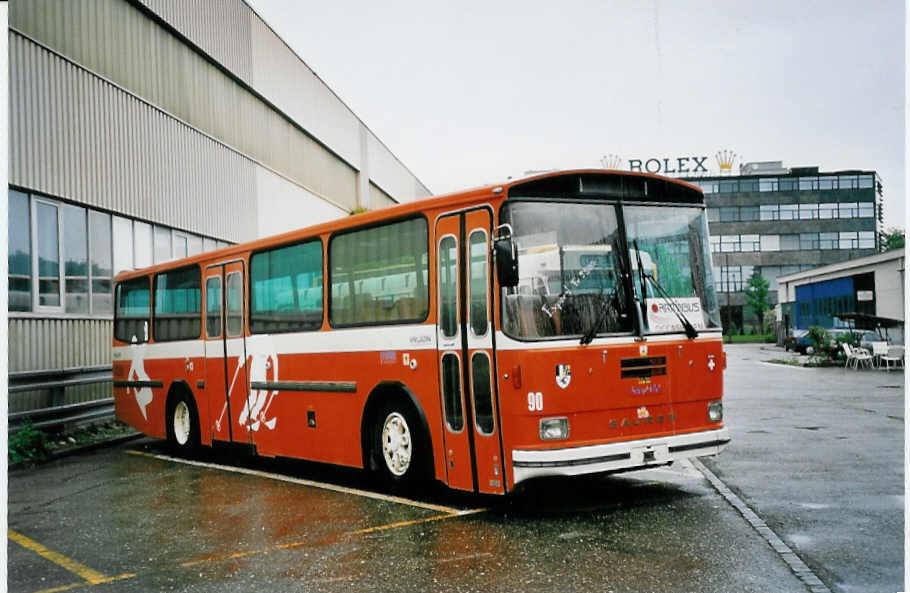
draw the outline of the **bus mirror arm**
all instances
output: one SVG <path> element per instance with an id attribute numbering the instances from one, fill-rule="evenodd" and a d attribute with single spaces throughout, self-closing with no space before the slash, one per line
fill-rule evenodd
<path id="1" fill-rule="evenodd" d="M 497 274 L 497 278 L 501 288 L 511 288 L 517 286 L 519 281 L 517 251 L 512 238 L 512 227 L 506 223 L 495 228 L 494 231 L 493 251 Z"/>

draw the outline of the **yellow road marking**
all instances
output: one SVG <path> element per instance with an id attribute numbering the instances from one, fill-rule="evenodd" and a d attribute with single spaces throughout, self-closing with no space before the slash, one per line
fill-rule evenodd
<path id="1" fill-rule="evenodd" d="M 7 537 L 21 546 L 38 554 L 48 560 L 84 579 L 84 582 L 79 582 L 43 590 L 37 593 L 54 593 L 88 585 L 96 585 L 134 577 L 136 575 L 128 573 L 112 577 L 107 577 L 99 572 L 95 571 L 76 561 L 50 549 L 36 541 L 9 528 Z"/>
<path id="2" fill-rule="evenodd" d="M 458 509 L 404 498 L 380 493 L 292 477 L 245 468 L 191 460 L 133 450 L 126 450 L 128 454 L 143 456 L 195 466 L 208 468 L 255 476 L 297 484 L 315 488 L 348 494 L 411 506 L 448 514 L 462 512 Z"/>
<path id="3" fill-rule="evenodd" d="M 436 521 L 483 512 L 487 509 L 474 509 L 467 511 L 461 511 L 418 519 L 398 522 L 380 526 L 367 528 L 351 532 L 345 535 L 351 536 L 362 535 L 408 526 L 416 524 Z"/>
<path id="4" fill-rule="evenodd" d="M 133 573 L 126 573 L 121 575 L 106 578 L 96 583 L 85 582 L 81 581 L 67 585 L 36 591 L 35 593 L 57 593 L 83 587 L 93 586 L 117 581 L 132 578 L 137 575 Z"/>

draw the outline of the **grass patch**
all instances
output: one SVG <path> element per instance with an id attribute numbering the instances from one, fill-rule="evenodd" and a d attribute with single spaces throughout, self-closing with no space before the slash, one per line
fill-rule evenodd
<path id="1" fill-rule="evenodd" d="M 774 334 L 768 334 L 764 335 L 760 334 L 735 334 L 731 335 L 726 335 L 726 341 L 734 343 L 775 343 L 776 341 Z"/>

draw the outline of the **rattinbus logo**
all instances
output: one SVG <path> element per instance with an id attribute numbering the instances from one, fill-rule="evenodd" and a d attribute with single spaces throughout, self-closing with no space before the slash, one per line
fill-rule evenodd
<path id="1" fill-rule="evenodd" d="M 696 302 L 683 302 L 675 304 L 682 313 L 697 313 L 701 312 L 700 304 Z M 666 303 L 651 303 L 651 311 L 655 313 L 674 313 L 675 311 L 674 307 Z"/>

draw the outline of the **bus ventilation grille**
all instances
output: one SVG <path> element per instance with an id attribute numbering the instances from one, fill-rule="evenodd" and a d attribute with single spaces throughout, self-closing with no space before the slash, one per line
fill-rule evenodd
<path id="1" fill-rule="evenodd" d="M 621 378 L 639 378 L 666 375 L 666 357 L 661 356 L 651 357 L 629 358 L 621 360 Z"/>

